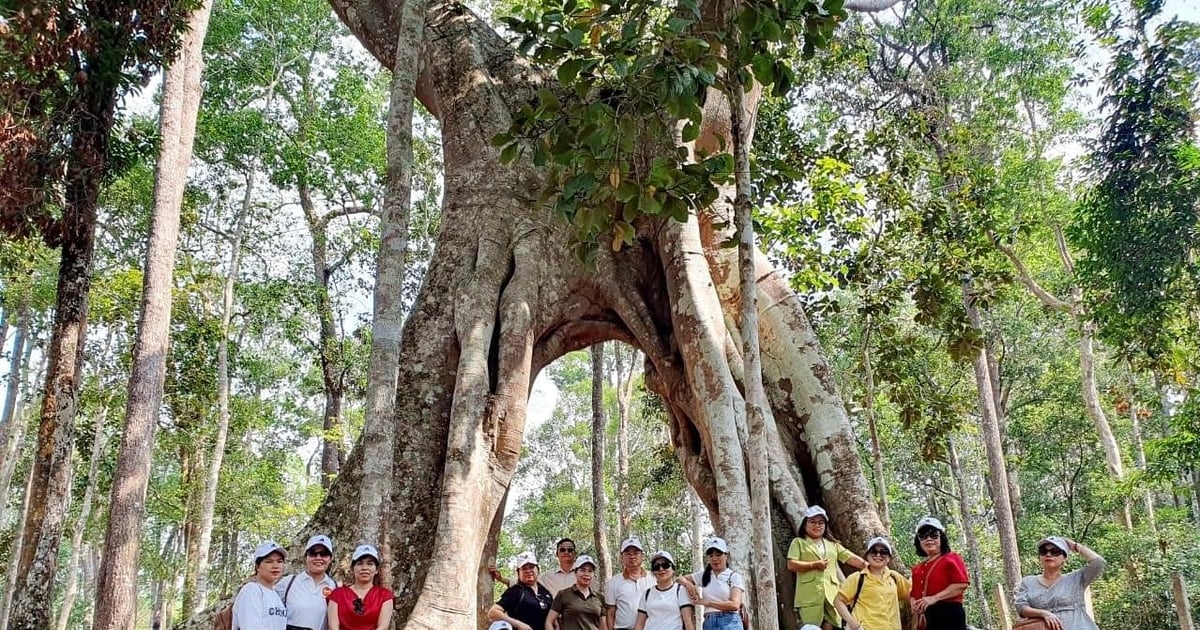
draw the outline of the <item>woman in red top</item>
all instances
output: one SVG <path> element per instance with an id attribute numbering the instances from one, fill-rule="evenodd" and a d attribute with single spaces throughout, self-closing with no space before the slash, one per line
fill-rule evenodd
<path id="1" fill-rule="evenodd" d="M 385 630 L 390 627 L 393 613 L 393 592 L 379 585 L 379 551 L 371 545 L 359 545 L 352 554 L 351 567 L 353 581 L 350 585 L 337 588 L 328 596 L 328 630 Z"/>
<path id="2" fill-rule="evenodd" d="M 913 567 L 910 601 L 914 615 L 923 615 L 924 625 L 918 620 L 918 628 L 929 630 L 967 630 L 965 610 L 963 606 L 963 594 L 970 583 L 963 558 L 951 551 L 945 529 L 938 519 L 928 516 L 918 520 L 914 542 L 917 554 L 925 559 Z"/>

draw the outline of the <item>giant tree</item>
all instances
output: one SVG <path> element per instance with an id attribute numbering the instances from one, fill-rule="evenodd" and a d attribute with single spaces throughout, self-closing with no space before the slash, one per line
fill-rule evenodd
<path id="1" fill-rule="evenodd" d="M 573 80 L 591 72 L 582 53 L 621 39 L 622 10 L 564 5 L 564 37 L 580 54 L 556 73 L 569 92 L 545 70 L 521 56 L 480 19 L 456 2 L 433 2 L 425 14 L 424 66 L 417 82 L 417 98 L 442 123 L 446 187 L 437 250 L 401 340 L 401 364 L 395 419 L 396 442 L 390 542 L 399 623 L 407 627 L 463 628 L 473 626 L 486 559 L 479 554 L 493 533 L 519 455 L 528 393 L 534 374 L 563 353 L 606 340 L 622 340 L 646 353 L 647 383 L 666 400 L 676 456 L 741 563 L 749 550 L 748 515 L 740 362 L 735 344 L 739 309 L 736 260 L 728 249 L 730 205 L 710 188 L 731 162 L 718 154 L 729 142 L 729 101 L 714 89 L 702 66 L 685 74 L 668 57 L 710 46 L 690 28 L 711 16 L 716 4 L 680 3 L 688 19 L 655 25 L 666 46 L 637 63 L 623 79 L 632 83 L 649 78 L 703 99 L 673 102 L 672 112 L 621 120 L 629 135 L 580 134 L 580 139 L 609 150 L 601 163 L 551 166 L 537 134 L 513 137 L 514 122 L 536 108 L 589 109 L 600 119 L 617 120 L 618 109 Z M 764 387 L 777 428 L 772 441 L 771 492 L 778 520 L 776 558 L 799 522 L 805 496 L 828 507 L 842 537 L 861 540 L 881 530 L 857 456 L 841 400 L 799 300 L 782 276 L 758 256 L 757 270 Z M 383 65 L 393 67 L 400 13 L 392 4 L 368 1 L 334 2 L 335 10 Z M 351 530 L 359 517 L 357 486 L 363 461 L 352 456 L 311 526 L 338 534 Z M 570 223 L 539 197 L 546 188 L 572 208 Z M 809 8 L 813 33 L 827 34 L 835 19 Z M 688 120 L 688 150 L 679 151 L 672 131 L 678 119 Z M 594 31 L 582 25 L 606 9 L 606 22 Z M 476 572 L 462 570 L 463 551 L 476 561 Z M 491 142 L 506 133 L 512 141 L 505 150 Z M 597 128 L 576 117 L 581 133 Z M 596 178 L 589 167 L 617 174 Z M 608 185 L 608 203 L 595 203 Z M 629 20 L 646 19 L 632 10 Z"/>

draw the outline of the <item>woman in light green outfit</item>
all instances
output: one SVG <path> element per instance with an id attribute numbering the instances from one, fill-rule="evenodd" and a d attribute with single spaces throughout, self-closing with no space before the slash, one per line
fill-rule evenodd
<path id="1" fill-rule="evenodd" d="M 801 623 L 819 626 L 824 630 L 831 630 L 841 627 L 840 619 L 834 607 L 834 601 L 839 589 L 838 563 L 845 563 L 857 569 L 863 569 L 867 566 L 865 561 L 845 548 L 828 534 L 828 517 L 825 509 L 814 505 L 807 509 L 800 526 L 800 535 L 791 542 L 788 553 L 788 568 L 796 574 L 796 586 L 794 602 Z"/>

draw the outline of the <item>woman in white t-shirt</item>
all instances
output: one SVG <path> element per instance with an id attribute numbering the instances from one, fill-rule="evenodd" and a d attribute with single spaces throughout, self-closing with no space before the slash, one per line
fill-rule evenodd
<path id="1" fill-rule="evenodd" d="M 287 609 L 273 587 L 283 575 L 285 552 L 275 541 L 268 540 L 257 547 L 254 553 L 255 577 L 240 589 L 235 599 L 232 612 L 232 630 L 286 630 L 287 620 Z"/>
<path id="2" fill-rule="evenodd" d="M 744 578 L 728 566 L 728 546 L 722 538 L 714 537 L 705 543 L 705 554 L 707 565 L 703 571 L 679 578 L 679 582 L 685 587 L 692 602 L 706 607 L 703 624 L 703 630 L 745 630 L 740 612 L 745 586 Z"/>
<path id="3" fill-rule="evenodd" d="M 638 605 L 638 614 L 634 630 L 694 630 L 693 605 L 682 585 L 676 583 L 675 578 L 673 558 L 669 552 L 659 551 L 651 555 L 650 562 L 652 574 L 655 579 L 655 584 L 642 593 Z"/>

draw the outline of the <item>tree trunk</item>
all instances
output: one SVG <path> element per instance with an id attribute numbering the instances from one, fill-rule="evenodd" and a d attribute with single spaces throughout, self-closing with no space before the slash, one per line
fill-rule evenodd
<path id="1" fill-rule="evenodd" d="M 14 537 L 6 569 L 5 579 L 6 585 L 0 607 L 0 628 L 8 628 L 13 606 L 15 588 L 18 581 L 18 567 L 22 553 L 23 540 L 19 537 Z M 33 477 L 29 476 L 26 480 L 22 497 L 22 507 L 17 525 L 17 532 L 24 526 L 28 515 Z"/>
<path id="2" fill-rule="evenodd" d="M 344 458 L 343 454 L 342 401 L 344 389 L 344 370 L 341 344 L 336 332 L 330 289 L 331 271 L 328 260 L 327 242 L 328 224 L 317 212 L 308 185 L 301 181 L 298 190 L 302 209 L 310 232 L 313 281 L 317 296 L 316 314 L 319 322 L 318 356 L 322 374 L 324 401 L 322 418 L 321 483 L 323 488 L 327 488 L 339 472 Z"/>
<path id="3" fill-rule="evenodd" d="M 29 360 L 29 354 L 26 349 L 27 337 L 29 333 L 30 317 L 28 305 L 21 305 L 14 335 L 3 405 L 0 409 L 0 447 L 3 458 L 0 462 L 0 523 L 6 523 L 5 515 L 7 500 L 16 462 L 23 442 L 27 423 L 16 419 L 16 404 L 22 385 L 22 373 Z M 29 351 L 34 345 L 29 343 Z"/>
<path id="4" fill-rule="evenodd" d="M 744 412 L 748 428 L 747 458 L 749 465 L 749 487 L 753 528 L 751 562 L 753 585 L 749 608 L 754 612 L 756 628 L 775 628 L 779 627 L 775 582 L 768 452 L 765 415 L 770 413 L 763 384 L 759 339 L 756 254 L 757 248 L 752 215 L 749 149 L 751 133 L 750 114 L 746 111 L 743 87 L 735 77 L 732 92 L 731 112 L 736 194 L 734 201 L 734 213 L 739 237 L 738 244 L 739 294 L 741 302 L 741 326 L 744 394 Z"/>
<path id="5" fill-rule="evenodd" d="M 67 630 L 67 628 L 78 590 L 80 558 L 86 555 L 87 551 L 83 538 L 91 516 L 92 504 L 98 483 L 98 474 L 99 464 L 103 459 L 107 438 L 105 430 L 106 418 L 97 419 L 89 466 L 88 481 L 80 507 L 79 515 L 73 528 L 69 558 L 66 568 L 66 584 L 57 624 L 57 630 Z"/>
<path id="6" fill-rule="evenodd" d="M 629 479 L 629 424 L 632 411 L 633 376 L 637 358 L 637 350 L 629 349 L 629 361 L 627 366 L 623 359 L 627 347 L 623 344 L 613 344 L 614 362 L 617 382 L 616 395 L 618 411 L 617 458 L 617 491 L 619 536 L 622 541 L 630 536 L 632 517 L 628 485 Z"/>
<path id="7" fill-rule="evenodd" d="M 605 579 L 612 574 L 606 523 L 607 512 L 604 470 L 605 470 L 606 431 L 607 415 L 604 408 L 604 343 L 598 343 L 590 347 L 590 351 L 592 367 L 591 394 L 592 431 L 591 436 L 591 484 L 593 519 L 593 535 L 599 575 Z"/>
<path id="8" fill-rule="evenodd" d="M 1010 495 L 1006 461 L 992 387 L 988 355 L 985 347 L 979 350 L 972 360 L 980 407 L 981 433 L 988 462 L 988 483 L 996 518 L 1006 589 L 1013 590 L 1021 578 L 1019 551 Z M 976 305 L 971 280 L 967 278 L 962 281 L 965 310 L 972 325 L 978 330 L 983 331 L 981 318 Z"/>
<path id="9" fill-rule="evenodd" d="M 1129 390 L 1128 394 L 1129 408 L 1128 413 L 1131 426 L 1135 460 L 1138 470 L 1145 472 L 1147 465 L 1141 419 L 1141 407 L 1137 401 L 1136 377 L 1130 367 L 1129 372 Z M 1143 517 L 1151 532 L 1157 532 L 1156 513 L 1154 494 L 1152 489 L 1148 487 L 1142 492 L 1144 512 Z"/>
<path id="10" fill-rule="evenodd" d="M 870 336 L 872 331 L 871 316 L 867 315 L 862 352 L 864 388 L 864 414 L 867 420 L 870 438 L 876 503 L 885 532 L 891 530 L 891 519 L 887 493 L 887 484 L 883 462 L 883 453 L 874 406 L 875 402 L 875 383 L 871 355 Z"/>
<path id="11" fill-rule="evenodd" d="M 948 462 L 958 498 L 962 532 L 967 546 L 972 585 L 976 599 L 980 606 L 982 627 L 987 628 L 993 627 L 993 620 L 988 600 L 988 592 L 983 579 L 983 559 L 979 548 L 970 501 L 970 492 L 971 484 L 966 483 L 953 435 L 948 435 L 947 440 L 947 454 Z"/>
<path id="12" fill-rule="evenodd" d="M 361 443 L 364 451 L 360 502 L 362 509 L 357 536 L 358 540 L 379 541 L 383 557 L 380 571 L 386 583 L 390 584 L 392 554 L 388 534 L 388 489 L 392 486 L 395 400 L 400 353 L 400 340 L 403 323 L 403 293 L 413 181 L 413 139 L 414 97 L 423 54 L 425 15 L 425 0 L 406 0 L 400 10 L 395 63 L 393 67 L 387 138 L 387 174 L 380 225 L 380 244 L 377 256 L 373 300 L 372 342 L 368 369 L 364 424 Z"/>
<path id="13" fill-rule="evenodd" d="M 199 537 L 205 477 L 205 453 L 196 443 L 180 446 L 180 462 L 182 485 L 185 491 L 185 506 L 182 541 L 183 587 L 180 591 L 183 601 L 183 609 L 187 615 L 202 605 L 197 604 L 197 573 L 199 565 Z"/>
<path id="14" fill-rule="evenodd" d="M 113 123 L 117 85 L 115 79 L 100 71 L 90 73 L 82 88 L 76 125 L 72 138 L 65 179 L 65 204 L 58 232 L 51 237 L 61 247 L 54 319 L 49 346 L 47 371 L 40 416 L 36 455 L 30 477 L 32 481 L 28 513 L 23 523 L 21 555 L 8 627 L 13 630 L 43 630 L 49 626 L 53 589 L 56 582 L 59 545 L 70 500 L 75 423 L 86 334 L 86 320 L 94 254 L 96 214 L 100 186 L 106 171 L 110 133 Z M 108 62 L 90 58 L 87 67 L 103 68 Z"/>
<path id="15" fill-rule="evenodd" d="M 395 443 L 391 514 L 400 516 L 390 526 L 398 628 L 471 628 L 477 623 L 479 567 L 462 567 L 462 557 L 480 558 L 513 475 L 521 445 L 531 377 L 562 354 L 608 340 L 624 341 L 647 353 L 647 383 L 665 399 L 677 458 L 732 546 L 734 566 L 748 566 L 750 514 L 742 436 L 747 427 L 729 340 L 737 336 L 737 300 L 725 295 L 737 292 L 736 257 L 720 248 L 719 218 L 707 212 L 681 223 L 661 218 L 639 219 L 634 244 L 619 251 L 599 250 L 594 265 L 584 265 L 570 254 L 571 228 L 537 200 L 547 172 L 525 159 L 502 165 L 490 139 L 511 127 L 512 117 L 549 81 L 468 10 L 452 1 L 432 2 L 426 15 L 426 66 L 417 83 L 418 98 L 441 120 L 446 174 L 441 227 L 436 252 L 402 336 L 395 423 L 406 438 Z M 764 383 L 776 423 L 771 441 L 771 490 L 793 529 L 806 485 L 825 497 L 844 538 L 864 540 L 881 529 L 832 376 L 795 295 L 758 254 L 759 311 L 763 348 Z M 307 530 L 348 538 L 361 514 L 362 449 L 355 449 Z M 397 21 L 392 4 L 370 0 L 334 0 L 335 10 L 384 65 L 394 67 Z M 728 129 L 728 112 L 706 117 L 709 139 Z"/>
<path id="16" fill-rule="evenodd" d="M 217 383 L 218 421 L 200 507 L 199 528 L 197 532 L 196 573 L 196 586 L 194 607 L 188 611 L 193 614 L 203 609 L 207 600 L 209 560 L 217 491 L 231 417 L 230 402 L 230 381 L 229 341 L 233 309 L 234 289 L 238 279 L 242 251 L 241 246 L 246 226 L 250 216 L 254 177 L 252 173 L 248 178 L 245 194 L 234 232 L 230 240 L 230 255 L 227 274 L 224 280 L 222 292 L 221 324 L 217 350 Z"/>
<path id="17" fill-rule="evenodd" d="M 156 427 L 162 402 L 170 332 L 173 274 L 180 228 L 180 216 L 201 96 L 202 50 L 212 5 L 206 0 L 191 14 L 178 56 L 166 70 L 160 112 L 160 136 L 162 140 L 156 172 L 155 197 L 147 243 L 142 300 L 137 339 L 134 347 L 125 418 L 110 498 L 103 558 L 97 578 L 95 627 L 104 630 L 122 630 L 132 627 L 137 608 L 137 565 L 140 548 L 140 528 L 144 515 Z"/>

